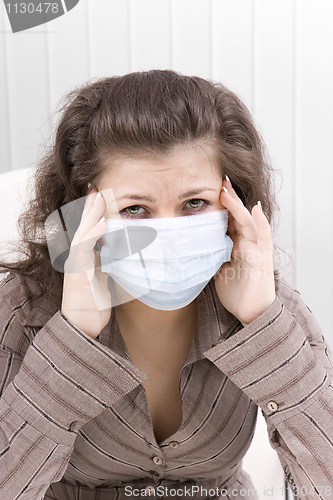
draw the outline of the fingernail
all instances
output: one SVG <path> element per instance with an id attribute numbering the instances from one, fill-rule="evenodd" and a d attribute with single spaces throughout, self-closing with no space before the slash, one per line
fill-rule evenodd
<path id="1" fill-rule="evenodd" d="M 259 207 L 262 212 L 262 206 L 260 200 L 257 202 L 257 204 Z"/>
<path id="2" fill-rule="evenodd" d="M 94 203 L 92 204 L 96 204 L 101 197 L 101 193 L 99 192 L 98 191 L 94 200 Z"/>
<path id="3" fill-rule="evenodd" d="M 231 182 L 228 176 L 229 175 L 225 175 L 225 177 L 226 181 L 230 183 L 231 186 Z"/>
<path id="4" fill-rule="evenodd" d="M 231 197 L 231 195 L 225 186 L 222 186 L 222 190 L 229 196 Z"/>
<path id="5" fill-rule="evenodd" d="M 97 228 L 101 223 L 105 221 L 105 217 L 103 216 L 98 222 L 96 225 Z"/>

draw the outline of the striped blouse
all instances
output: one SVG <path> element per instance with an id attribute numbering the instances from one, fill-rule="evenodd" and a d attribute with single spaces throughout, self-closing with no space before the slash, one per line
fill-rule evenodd
<path id="1" fill-rule="evenodd" d="M 60 312 L 52 294 L 35 301 L 28 301 L 20 276 L 11 273 L 1 282 L 0 322 L 0 498 L 8 500 L 52 499 L 61 500 L 124 500 L 128 498 L 243 499 L 257 499 L 255 487 L 242 467 L 242 459 L 250 444 L 254 431 L 258 405 L 265 416 L 270 442 L 278 454 L 287 479 L 296 497 L 311 500 L 333 498 L 333 398 L 331 353 L 311 312 L 303 302 L 298 292 L 280 279 L 276 300 L 261 316 L 245 327 L 221 305 L 212 280 L 196 298 L 198 313 L 197 328 L 180 376 L 182 424 L 175 434 L 157 444 L 154 434 L 143 383 L 145 375 L 132 364 L 114 315 L 95 341 L 69 323 Z"/>

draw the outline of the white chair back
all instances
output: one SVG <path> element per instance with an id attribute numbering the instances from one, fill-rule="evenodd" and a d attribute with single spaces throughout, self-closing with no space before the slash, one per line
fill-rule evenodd
<path id="1" fill-rule="evenodd" d="M 23 211 L 32 195 L 29 191 L 30 186 L 28 182 L 34 169 L 30 168 L 15 170 L 0 174 L 0 256 L 6 259 L 10 257 L 9 253 L 11 246 L 10 244 L 18 240 L 17 222 L 20 215 Z"/>

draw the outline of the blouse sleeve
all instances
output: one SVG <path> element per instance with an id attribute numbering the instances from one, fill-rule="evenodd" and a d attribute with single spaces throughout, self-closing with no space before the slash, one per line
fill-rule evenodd
<path id="1" fill-rule="evenodd" d="M 311 311 L 304 303 L 298 291 L 294 290 L 285 282 L 281 281 L 275 302 L 257 319 L 204 354 L 261 408 L 267 424 L 269 438 L 271 445 L 277 452 L 287 480 L 296 498 L 312 500 L 333 498 L 333 396 L 332 377 L 333 373 L 331 352 Z"/>
<path id="2" fill-rule="evenodd" d="M 128 361 L 71 325 L 58 310 L 33 338 L 30 328 L 25 327 L 22 321 L 22 312 L 25 303 L 22 298 L 20 306 L 13 308 L 10 298 L 10 281 L 5 281 L 2 285 L 0 300 L 0 392 L 1 396 L 0 401 L 0 499 L 38 500 L 43 498 L 50 483 L 59 481 L 64 474 L 73 449 L 75 439 L 81 426 L 102 412 L 142 382 L 146 376 Z"/>

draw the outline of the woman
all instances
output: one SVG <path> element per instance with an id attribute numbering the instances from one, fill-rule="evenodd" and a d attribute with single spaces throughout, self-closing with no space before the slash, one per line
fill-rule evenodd
<path id="1" fill-rule="evenodd" d="M 333 480 L 332 457 L 333 424 L 332 369 L 330 351 L 313 316 L 296 291 L 279 278 L 273 267 L 273 247 L 270 227 L 274 206 L 270 169 L 265 160 L 263 144 L 244 105 L 224 86 L 170 71 L 151 71 L 100 80 L 72 93 L 66 102 L 53 147 L 36 170 L 36 195 L 22 221 L 27 258 L 2 268 L 11 271 L 2 281 L 1 314 L 1 377 L 3 389 L 0 410 L 1 419 L 0 484 L 1 498 L 105 500 L 152 496 L 158 498 L 256 498 L 255 488 L 240 463 L 252 439 L 258 405 L 265 416 L 271 443 L 278 453 L 287 478 L 297 498 L 330 498 Z"/>

